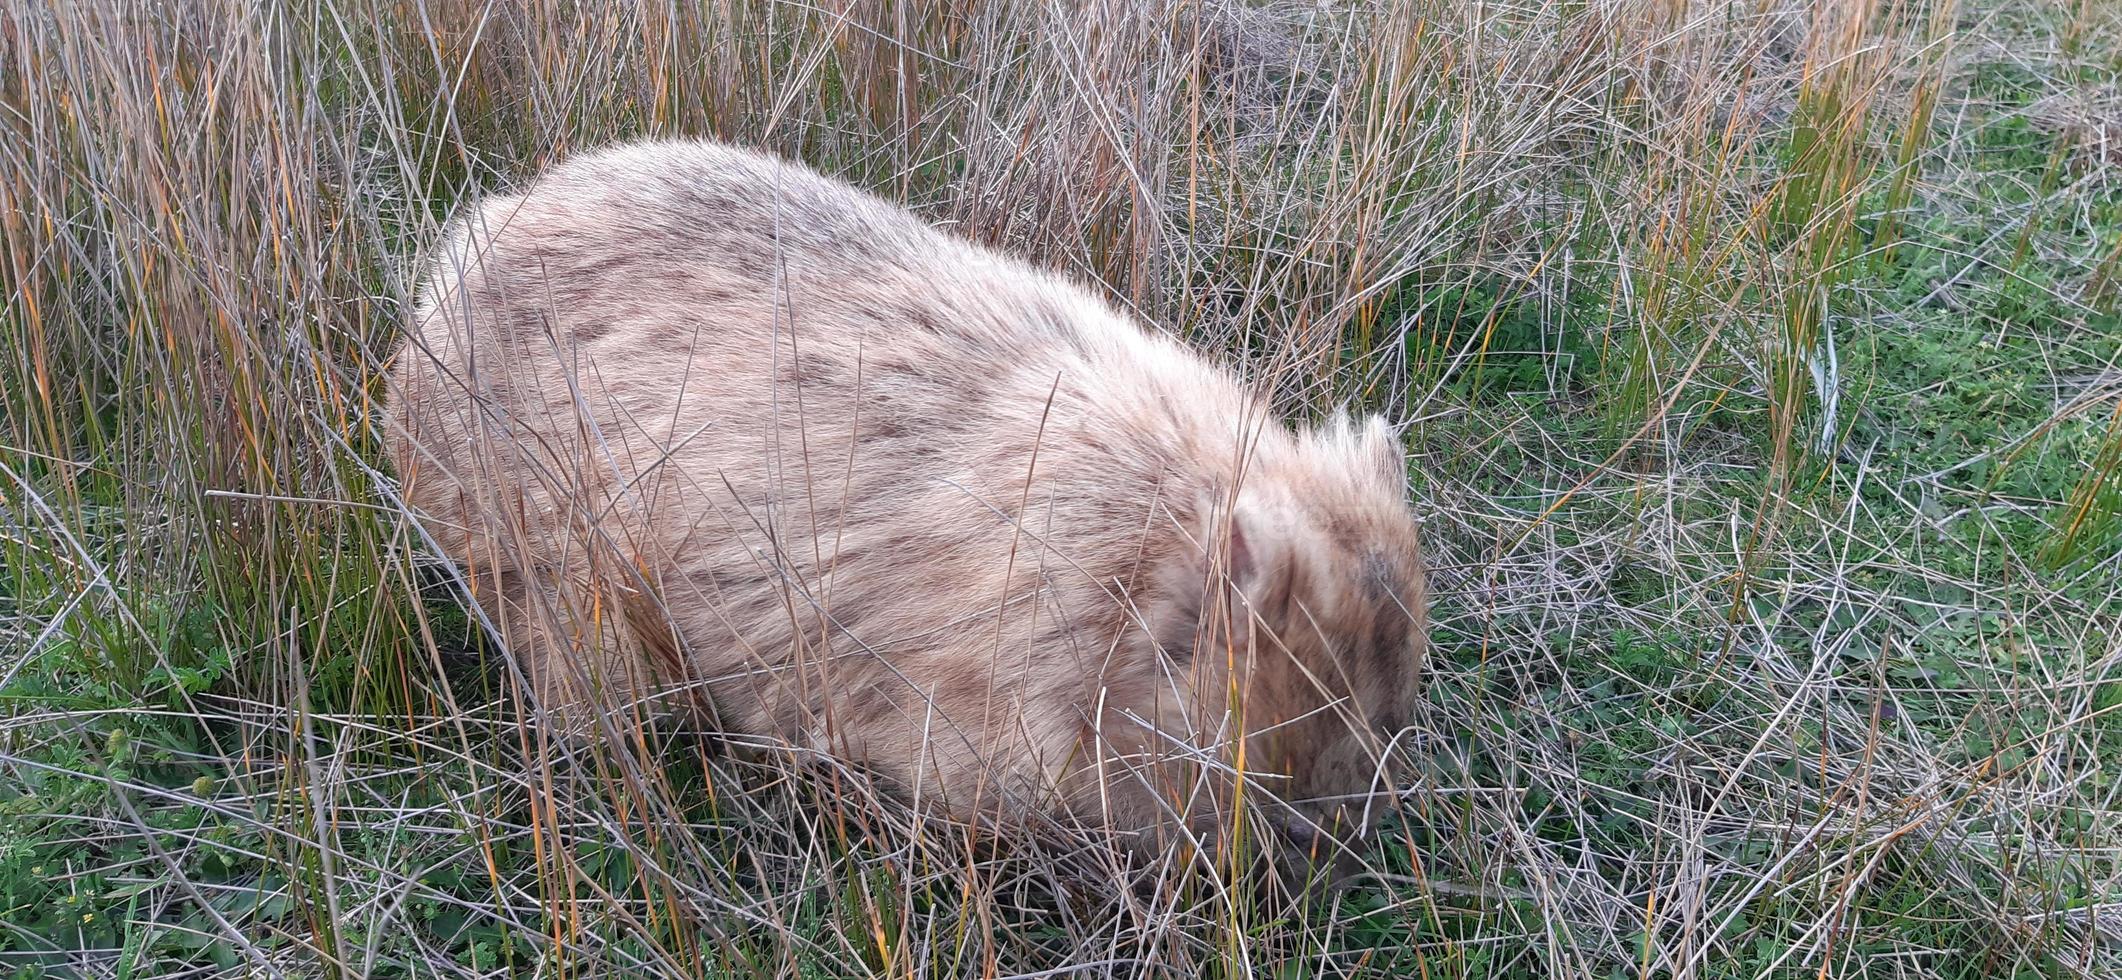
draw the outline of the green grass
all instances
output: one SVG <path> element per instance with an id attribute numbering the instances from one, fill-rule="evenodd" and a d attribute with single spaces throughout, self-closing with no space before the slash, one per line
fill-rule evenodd
<path id="1" fill-rule="evenodd" d="M 2122 183 L 2115 166 L 2119 20 L 2112 4 L 1997 0 L 1928 3 L 1557 0 L 1502 7 L 1413 0 L 1339 11 L 1300 3 L 1110 3 L 1090 14 L 1006 3 L 370 2 L 244 5 L 11 4 L 0 9 L 0 835 L 0 973 L 24 976 L 1040 976 L 2103 977 L 2122 971 L 2122 461 Z M 1111 852 L 993 840 L 907 814 L 850 771 L 667 728 L 592 749 L 553 743 L 525 715 L 460 590 L 398 512 L 380 456 L 377 403 L 418 260 L 451 210 L 580 148 L 639 133 L 717 134 L 793 154 L 1098 287 L 1151 322 L 1240 362 L 1300 418 L 1354 400 L 1403 420 L 1435 575 L 1435 651 L 1403 809 L 1373 856 L 1380 880 L 1276 915 L 1200 869 L 1138 868 L 1123 888 Z"/>

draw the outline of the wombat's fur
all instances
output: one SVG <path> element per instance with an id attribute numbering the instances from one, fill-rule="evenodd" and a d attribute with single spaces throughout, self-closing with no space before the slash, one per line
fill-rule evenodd
<path id="1" fill-rule="evenodd" d="M 1225 369 L 1135 324 L 1078 286 L 925 225 L 901 209 L 797 165 L 709 142 L 660 142 L 610 148 L 565 162 L 518 196 L 492 198 L 454 224 L 392 375 L 391 451 L 419 522 L 466 570 L 549 712 L 590 724 L 642 696 L 684 687 L 723 730 L 771 736 L 865 765 L 960 817 L 1059 813 L 1126 831 L 1210 824 L 1231 806 L 1235 770 L 1300 845 L 1376 816 L 1391 780 L 1382 749 L 1411 718 L 1424 643 L 1424 575 L 1396 437 L 1379 419 L 1292 433 Z"/>

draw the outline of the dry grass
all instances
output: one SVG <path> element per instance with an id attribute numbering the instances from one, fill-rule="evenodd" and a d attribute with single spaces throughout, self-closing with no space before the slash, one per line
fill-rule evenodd
<path id="1" fill-rule="evenodd" d="M 2122 190 L 2112 167 L 2117 12 L 2091 0 L 1529 0 L 1525 3 L 971 2 L 327 0 L 298 3 L 0 3 L 0 965 L 56 975 L 1033 976 L 2099 977 L 2122 972 L 2122 622 L 2119 272 Z M 857 773 L 785 753 L 740 760 L 701 735 L 658 730 L 573 760 L 522 719 L 502 675 L 471 656 L 480 631 L 393 503 L 372 420 L 414 266 L 451 208 L 579 148 L 638 133 L 717 134 L 786 151 L 1095 284 L 1152 322 L 1240 360 L 1299 416 L 1354 399 L 1409 421 L 1420 507 L 1440 566 L 1430 710 L 1410 749 L 1421 771 L 1369 886 L 1272 918 L 1212 871 L 1125 866 L 1101 847 L 986 841 L 876 798 Z"/>

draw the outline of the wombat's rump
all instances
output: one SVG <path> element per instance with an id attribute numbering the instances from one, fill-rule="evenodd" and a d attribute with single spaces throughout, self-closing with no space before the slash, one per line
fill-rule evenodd
<path id="1" fill-rule="evenodd" d="M 1390 786 L 1382 749 L 1410 717 L 1423 647 L 1424 582 L 1398 442 L 1382 422 L 1335 421 L 1299 434 L 1268 415 L 1231 374 L 1063 280 L 925 225 L 901 209 L 792 163 L 708 142 L 660 142 L 610 148 L 563 163 L 520 195 L 490 199 L 454 223 L 392 372 L 391 447 L 407 499 L 427 533 L 462 565 L 548 711 L 579 722 L 676 689 L 727 730 L 776 737 L 867 766 L 960 817 L 1053 812 L 1133 831 L 1201 819 L 1227 807 L 1241 754 L 1250 798 L 1286 800 L 1275 822 L 1298 836 L 1359 821 Z"/>

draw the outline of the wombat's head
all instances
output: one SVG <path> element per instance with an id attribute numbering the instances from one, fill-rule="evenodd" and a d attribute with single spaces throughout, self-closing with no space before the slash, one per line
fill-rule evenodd
<path id="1" fill-rule="evenodd" d="M 1343 415 L 1301 435 L 1286 452 L 1262 453 L 1233 495 L 1204 509 L 1210 543 L 1210 588 L 1223 602 L 1203 602 L 1204 618 L 1223 618 L 1225 623 L 1197 631 L 1194 699 L 1198 720 L 1232 749 L 1240 743 L 1252 809 L 1279 833 L 1270 846 L 1346 866 L 1345 846 L 1387 815 L 1397 780 L 1389 747 L 1413 720 L 1425 647 L 1425 576 L 1414 517 L 1407 502 L 1405 458 L 1396 434 L 1380 418 L 1358 424 Z"/>

